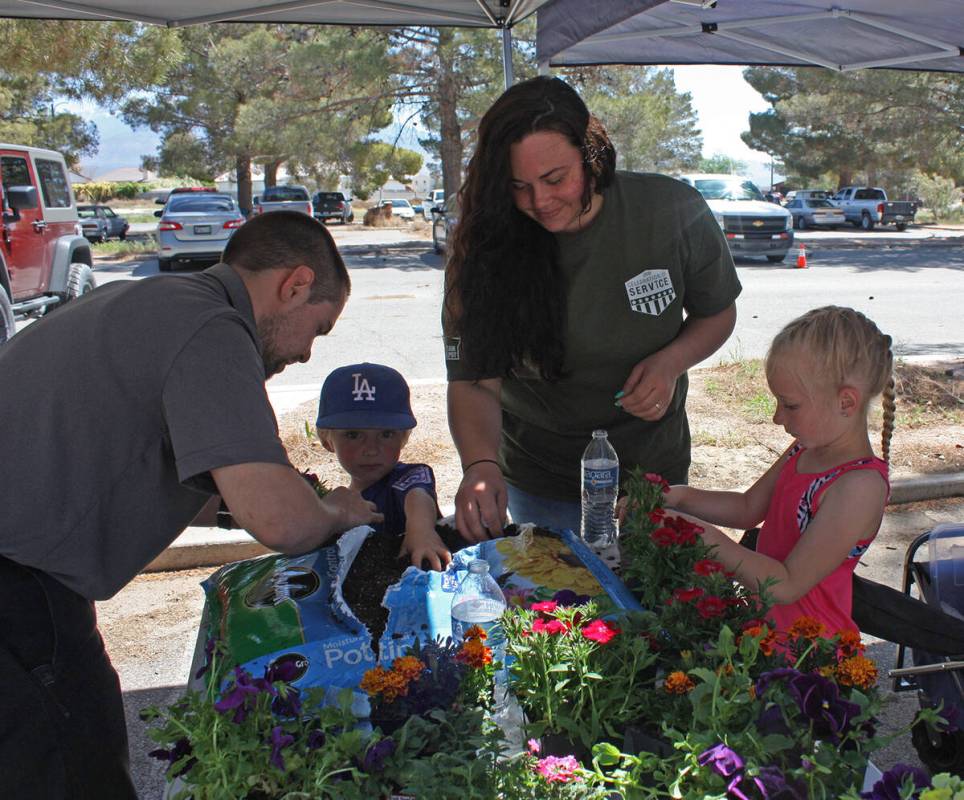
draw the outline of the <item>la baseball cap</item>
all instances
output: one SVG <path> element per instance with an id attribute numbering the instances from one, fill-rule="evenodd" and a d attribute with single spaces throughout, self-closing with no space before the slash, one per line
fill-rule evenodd
<path id="1" fill-rule="evenodd" d="M 385 429 L 406 430 L 414 428 L 417 424 L 410 405 L 410 390 L 403 376 L 396 370 L 388 366 L 366 362 L 337 368 L 328 375 L 321 389 L 318 418 L 315 425 L 321 429 Z"/>

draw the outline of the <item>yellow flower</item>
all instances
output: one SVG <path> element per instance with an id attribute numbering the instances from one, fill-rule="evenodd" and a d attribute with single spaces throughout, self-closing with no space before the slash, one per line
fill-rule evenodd
<path id="1" fill-rule="evenodd" d="M 379 665 L 374 668 L 366 671 L 360 684 L 360 688 L 370 696 L 374 696 L 380 693 L 383 689 L 385 685 L 385 679 L 389 672 Z"/>
<path id="2" fill-rule="evenodd" d="M 686 673 L 679 671 L 674 671 L 669 674 L 666 679 L 664 685 L 665 691 L 670 694 L 686 694 L 694 688 L 695 684 Z"/>
<path id="3" fill-rule="evenodd" d="M 812 640 L 820 636 L 824 629 L 824 625 L 814 618 L 807 616 L 801 616 L 792 624 L 788 632 L 790 637 L 804 638 Z"/>
<path id="4" fill-rule="evenodd" d="M 838 662 L 836 670 L 837 682 L 844 686 L 855 686 L 862 689 L 868 689 L 877 683 L 878 671 L 875 663 L 870 659 L 861 655 L 856 655 Z"/>

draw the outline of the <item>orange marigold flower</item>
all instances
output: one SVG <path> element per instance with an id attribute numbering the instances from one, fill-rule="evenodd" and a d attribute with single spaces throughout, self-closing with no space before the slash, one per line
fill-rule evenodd
<path id="1" fill-rule="evenodd" d="M 855 686 L 862 689 L 868 689 L 877 683 L 878 671 L 874 661 L 862 655 L 856 655 L 838 662 L 836 670 L 836 675 L 838 683 L 844 686 Z"/>
<path id="2" fill-rule="evenodd" d="M 850 657 L 862 653 L 866 646 L 861 642 L 859 633 L 852 630 L 838 632 L 838 658 L 841 659 Z"/>
<path id="3" fill-rule="evenodd" d="M 491 649 L 485 646 L 481 640 L 477 639 L 468 639 L 463 643 L 455 659 L 473 668 L 479 669 L 492 662 L 492 653 Z"/>
<path id="4" fill-rule="evenodd" d="M 788 634 L 792 637 L 802 638 L 811 640 L 815 639 L 821 635 L 824 629 L 824 625 L 819 621 L 809 616 L 801 616 L 789 627 Z"/>
<path id="5" fill-rule="evenodd" d="M 686 694 L 694 688 L 695 684 L 687 674 L 681 671 L 674 671 L 667 676 L 664 683 L 664 688 L 667 693 L 672 694 Z"/>
<path id="6" fill-rule="evenodd" d="M 424 663 L 418 658 L 414 656 L 401 656 L 394 660 L 392 669 L 406 678 L 407 681 L 412 681 L 417 679 L 426 668 Z"/>
<path id="7" fill-rule="evenodd" d="M 397 697 L 407 695 L 410 682 L 402 674 L 392 671 L 385 672 L 384 682 L 381 693 L 384 700 L 388 703 L 394 702 Z"/>
<path id="8" fill-rule="evenodd" d="M 360 688 L 370 696 L 374 696 L 382 692 L 385 684 L 388 671 L 381 666 L 377 666 L 374 668 L 366 671 L 360 684 Z"/>
<path id="9" fill-rule="evenodd" d="M 758 647 L 765 657 L 773 654 L 776 638 L 776 632 L 760 621 L 755 624 L 746 625 L 743 630 L 743 634 L 753 638 L 762 637 L 759 642 Z"/>
<path id="10" fill-rule="evenodd" d="M 487 639 L 487 635 L 485 631 L 481 626 L 473 625 L 464 633 L 464 639 L 469 640 L 474 639 L 484 641 Z"/>

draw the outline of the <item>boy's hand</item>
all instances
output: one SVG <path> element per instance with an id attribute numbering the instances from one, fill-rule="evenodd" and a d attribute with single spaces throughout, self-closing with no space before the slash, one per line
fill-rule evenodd
<path id="1" fill-rule="evenodd" d="M 435 531 L 406 531 L 398 556 L 410 555 L 412 565 L 421 569 L 424 561 L 428 561 L 430 568 L 437 571 L 444 571 L 452 559 L 452 555 Z"/>

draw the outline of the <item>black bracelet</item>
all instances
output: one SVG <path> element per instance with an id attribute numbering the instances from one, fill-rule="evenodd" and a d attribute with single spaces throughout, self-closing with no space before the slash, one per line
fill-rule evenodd
<path id="1" fill-rule="evenodd" d="M 483 458 L 472 462 L 467 465 L 463 465 L 463 475 L 469 469 L 474 466 L 480 463 L 491 463 L 496 465 L 501 469 L 498 461 L 491 459 Z"/>

